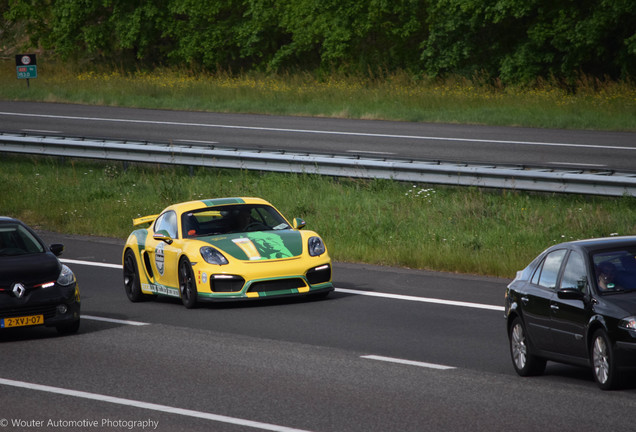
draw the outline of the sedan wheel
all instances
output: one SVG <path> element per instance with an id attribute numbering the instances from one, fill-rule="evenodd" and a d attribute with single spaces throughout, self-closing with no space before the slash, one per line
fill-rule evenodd
<path id="1" fill-rule="evenodd" d="M 513 365 L 517 373 L 521 376 L 541 375 L 545 369 L 546 363 L 544 359 L 535 356 L 531 354 L 528 343 L 524 326 L 522 322 L 519 318 L 515 318 L 510 329 L 509 337 L 510 345 L 510 351 Z"/>
<path id="2" fill-rule="evenodd" d="M 123 268 L 124 284 L 125 291 L 127 296 L 131 302 L 138 302 L 143 300 L 144 296 L 141 290 L 138 268 L 134 254 L 131 250 L 127 250 L 124 256 L 124 264 Z"/>
<path id="3" fill-rule="evenodd" d="M 190 262 L 185 258 L 180 261 L 179 268 L 179 286 L 181 298 L 183 303 L 186 308 L 190 309 L 195 307 L 197 303 L 197 289 L 193 271 Z"/>
<path id="4" fill-rule="evenodd" d="M 604 390 L 610 390 L 616 388 L 618 383 L 618 371 L 614 361 L 614 354 L 612 350 L 611 343 L 606 333 L 602 330 L 598 330 L 593 334 L 592 345 L 592 353 L 591 353 L 594 377 L 600 388 Z"/>

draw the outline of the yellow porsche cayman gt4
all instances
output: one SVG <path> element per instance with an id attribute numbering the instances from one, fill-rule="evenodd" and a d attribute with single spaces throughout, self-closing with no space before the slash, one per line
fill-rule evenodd
<path id="1" fill-rule="evenodd" d="M 202 301 L 250 299 L 306 295 L 325 296 L 333 290 L 331 260 L 324 242 L 317 233 L 301 229 L 306 225 L 302 219 L 296 218 L 290 223 L 268 202 L 259 198 L 221 198 L 187 202 L 171 205 L 158 214 L 134 219 L 133 226 L 151 225 L 133 231 L 127 239 L 122 255 L 125 292 L 131 301 L 136 302 L 158 295 L 180 298 L 187 308 L 192 308 Z"/>

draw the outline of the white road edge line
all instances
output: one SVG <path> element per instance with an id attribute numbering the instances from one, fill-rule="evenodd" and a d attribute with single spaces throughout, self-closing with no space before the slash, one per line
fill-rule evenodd
<path id="1" fill-rule="evenodd" d="M 39 133 L 52 133 L 56 134 L 58 133 L 62 133 L 62 131 L 54 130 L 48 130 L 30 129 L 22 129 L 23 132 L 32 133 L 30 132 Z"/>
<path id="2" fill-rule="evenodd" d="M 88 315 L 81 314 L 81 319 L 85 319 L 99 321 L 121 324 L 135 326 L 143 326 L 150 325 L 150 323 L 140 322 L 139 321 L 123 320 L 109 318 L 96 316 Z"/>
<path id="3" fill-rule="evenodd" d="M 426 140 L 435 141 L 510 144 L 560 147 L 591 148 L 607 150 L 618 150 L 635 151 L 636 147 L 628 147 L 612 145 L 607 146 L 586 144 L 542 142 L 507 140 L 481 139 L 427 136 L 373 133 L 337 131 L 302 129 L 294 129 L 216 124 L 165 121 L 113 118 L 73 116 L 7 112 L 0 112 L 0 115 L 9 116 L 29 117 L 59 119 L 131 123 L 137 124 L 168 125 L 215 128 L 252 130 L 257 131 L 287 132 L 298 133 L 352 136 Z"/>
<path id="4" fill-rule="evenodd" d="M 93 393 L 49 386 L 31 383 L 0 378 L 0 385 L 3 385 L 58 394 L 120 405 L 128 406 L 184 416 L 204 419 L 224 423 L 254 428 L 264 430 L 280 432 L 309 432 L 309 431 L 282 426 L 226 416 L 157 404 L 115 397 Z"/>
<path id="5" fill-rule="evenodd" d="M 500 311 L 504 311 L 504 306 L 499 306 L 467 302 L 430 298 L 384 293 L 374 292 L 336 288 L 335 291 L 350 294 L 369 296 L 402 300 L 440 304 L 489 310 Z"/>
<path id="6" fill-rule="evenodd" d="M 172 141 L 179 142 L 188 143 L 207 144 L 219 144 L 219 142 L 217 141 L 212 141 L 196 140 L 176 139 Z"/>
<path id="7" fill-rule="evenodd" d="M 548 164 L 557 165 L 564 165 L 576 167 L 607 167 L 607 165 L 605 164 L 598 164 L 582 163 L 562 162 L 558 161 L 554 161 L 552 162 L 548 162 Z"/>
<path id="8" fill-rule="evenodd" d="M 393 152 L 377 151 L 361 150 L 360 150 L 353 149 L 349 150 L 346 150 L 346 153 L 360 153 L 378 155 L 393 155 L 397 154 Z"/>
<path id="9" fill-rule="evenodd" d="M 381 356 L 373 355 L 365 355 L 360 358 L 387 362 L 408 365 L 427 368 L 433 369 L 444 370 L 456 369 L 455 367 L 436 364 L 414 361 L 402 359 Z"/>
<path id="10" fill-rule="evenodd" d="M 466 302 L 422 297 L 366 291 L 335 288 L 335 291 L 350 294 L 367 296 L 401 300 L 448 305 L 452 306 L 465 307 L 480 309 L 491 310 L 503 312 L 505 307 L 500 306 Z M 122 265 L 75 260 L 61 259 L 62 262 L 73 264 L 86 265 L 122 269 Z"/>
<path id="11" fill-rule="evenodd" d="M 122 269 L 123 267 L 122 265 L 118 264 L 114 264 L 95 262 L 79 260 L 67 259 L 60 259 L 61 262 L 66 263 L 73 264 L 84 265 L 109 268 Z"/>

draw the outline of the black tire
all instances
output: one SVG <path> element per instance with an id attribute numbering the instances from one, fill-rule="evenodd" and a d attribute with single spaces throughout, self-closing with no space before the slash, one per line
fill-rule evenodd
<path id="1" fill-rule="evenodd" d="M 77 333 L 79 329 L 80 325 L 80 320 L 78 319 L 73 322 L 74 323 L 61 325 L 56 326 L 56 329 L 59 335 L 68 335 Z"/>
<path id="2" fill-rule="evenodd" d="M 146 297 L 141 290 L 138 266 L 134 254 L 132 250 L 127 250 L 124 256 L 123 271 L 125 293 L 131 302 L 138 302 L 143 301 Z"/>
<path id="3" fill-rule="evenodd" d="M 604 330 L 600 329 L 593 333 L 590 349 L 590 356 L 592 364 L 594 378 L 600 388 L 604 390 L 610 390 L 618 388 L 619 380 L 619 371 L 616 362 L 612 344 L 609 338 Z"/>
<path id="4" fill-rule="evenodd" d="M 546 366 L 546 360 L 536 356 L 531 353 L 530 345 L 527 337 L 525 328 L 520 318 L 516 317 L 513 321 L 509 331 L 509 340 L 510 352 L 513 366 L 518 375 L 523 376 L 533 376 L 543 374 Z"/>
<path id="5" fill-rule="evenodd" d="M 198 294 L 193 270 L 188 258 L 183 258 L 179 264 L 179 289 L 181 298 L 183 303 L 186 308 L 191 309 L 196 307 Z"/>

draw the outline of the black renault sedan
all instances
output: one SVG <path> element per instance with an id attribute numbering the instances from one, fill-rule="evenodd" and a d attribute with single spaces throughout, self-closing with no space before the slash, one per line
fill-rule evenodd
<path id="1" fill-rule="evenodd" d="M 0 217 L 0 331 L 7 328 L 42 325 L 55 327 L 60 334 L 68 334 L 77 332 L 80 324 L 80 295 L 75 276 L 69 267 L 60 263 L 57 257 L 63 252 L 63 244 L 53 244 L 48 248 L 34 231 L 19 220 L 7 217 Z"/>
<path id="2" fill-rule="evenodd" d="M 516 278 L 508 285 L 505 296 L 505 311 L 512 363 L 517 373 L 523 377 L 543 373 L 547 360 L 583 366 L 592 368 L 594 377 L 600 388 L 606 390 L 613 389 L 621 385 L 621 373 L 628 368 L 636 368 L 636 236 L 582 240 L 557 244 L 544 251 L 523 270 L 518 272 Z"/>

